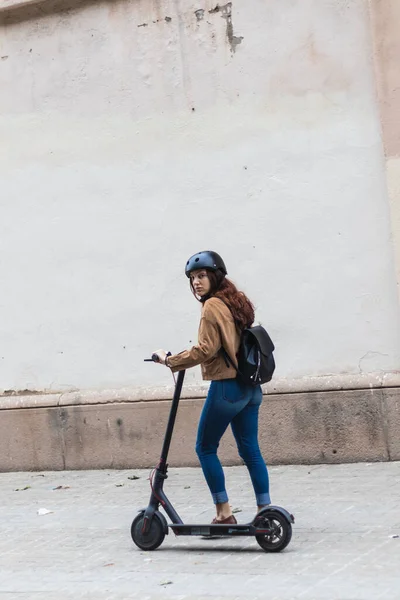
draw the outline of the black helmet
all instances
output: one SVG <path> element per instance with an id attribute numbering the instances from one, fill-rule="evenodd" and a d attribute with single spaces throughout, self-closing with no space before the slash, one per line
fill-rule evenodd
<path id="1" fill-rule="evenodd" d="M 186 264 L 185 271 L 186 276 L 190 278 L 190 273 L 195 270 L 202 269 L 208 269 L 214 271 L 220 270 L 224 275 L 227 275 L 227 271 L 224 262 L 219 254 L 213 251 L 201 251 L 189 258 Z"/>

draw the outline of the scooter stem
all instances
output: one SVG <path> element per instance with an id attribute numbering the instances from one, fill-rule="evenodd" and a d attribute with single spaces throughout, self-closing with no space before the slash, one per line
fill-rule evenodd
<path id="1" fill-rule="evenodd" d="M 161 472 L 166 473 L 168 455 L 175 422 L 180 399 L 181 392 L 185 375 L 185 370 L 178 372 L 178 375 L 173 398 L 170 412 L 161 454 L 159 468 Z"/>

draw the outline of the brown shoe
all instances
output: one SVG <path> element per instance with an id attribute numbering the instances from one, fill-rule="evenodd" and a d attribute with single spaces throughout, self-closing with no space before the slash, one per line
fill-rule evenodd
<path id="1" fill-rule="evenodd" d="M 224 519 L 220 520 L 219 521 L 216 516 L 212 521 L 212 525 L 213 524 L 232 525 L 237 524 L 237 521 L 234 515 L 230 515 L 230 516 Z"/>
<path id="2" fill-rule="evenodd" d="M 232 515 L 226 518 L 227 519 L 218 520 L 217 517 L 214 518 L 211 524 L 215 524 L 220 525 L 218 524 L 227 525 L 233 525 L 237 524 L 237 522 L 236 518 Z M 219 535 L 204 535 L 203 534 L 202 539 L 207 540 L 223 537 L 225 536 Z"/>

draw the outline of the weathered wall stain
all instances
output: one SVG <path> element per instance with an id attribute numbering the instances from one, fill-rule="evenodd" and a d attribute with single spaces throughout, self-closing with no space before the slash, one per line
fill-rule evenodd
<path id="1" fill-rule="evenodd" d="M 280 98 L 284 95 L 302 96 L 307 93 L 314 92 L 326 94 L 334 91 L 349 91 L 356 85 L 355 78 L 351 76 L 347 65 L 325 49 L 321 40 L 316 39 L 314 33 L 309 33 L 298 43 L 296 48 L 289 51 L 283 56 L 281 61 L 275 63 L 270 77 L 269 90 L 272 95 L 278 93 Z M 307 79 L 302 76 L 303 72 L 307 72 Z"/>
<path id="2" fill-rule="evenodd" d="M 51 393 L 49 394 L 60 393 L 58 392 L 42 390 L 34 390 L 26 389 L 18 390 L 8 389 L 1 392 L 0 396 L 26 396 L 46 394 Z"/>
<path id="3" fill-rule="evenodd" d="M 373 28 L 373 43 L 375 70 L 377 78 L 377 87 L 380 103 L 386 157 L 400 157 L 400 75 L 399 71 L 400 49 L 399 25 L 400 21 L 400 3 L 396 0 L 373 0 L 370 4 L 371 15 Z"/>
<path id="4" fill-rule="evenodd" d="M 205 11 L 204 9 L 196 9 L 194 13 L 196 17 L 197 21 L 200 21 L 204 19 L 204 15 Z"/>
<path id="5" fill-rule="evenodd" d="M 386 172 L 389 195 L 393 237 L 396 261 L 397 282 L 398 292 L 400 296 L 400 72 L 399 68 L 400 54 L 400 39 L 398 34 L 400 27 L 400 3 L 396 0 L 371 0 L 369 5 L 372 22 L 372 28 L 374 59 L 377 89 L 381 119 L 384 147 L 386 158 Z"/>
<path id="6" fill-rule="evenodd" d="M 232 18 L 232 2 L 228 2 L 227 4 L 223 5 L 217 4 L 213 9 L 209 10 L 209 14 L 221 13 L 221 17 L 226 20 L 226 34 L 230 47 L 231 52 L 235 54 L 237 46 L 242 42 L 244 36 L 235 36 L 234 34 Z"/>
<path id="7" fill-rule="evenodd" d="M 209 10 L 209 14 L 214 14 L 220 12 L 220 10 L 224 7 L 221 7 L 217 4 L 214 8 Z"/>
<path id="8" fill-rule="evenodd" d="M 168 16 L 166 16 L 162 19 L 157 19 L 152 21 L 153 24 L 160 23 L 158 22 L 164 21 L 169 24 L 172 20 L 172 18 Z M 145 22 L 138 25 L 136 26 L 139 27 L 147 27 L 149 23 Z"/>

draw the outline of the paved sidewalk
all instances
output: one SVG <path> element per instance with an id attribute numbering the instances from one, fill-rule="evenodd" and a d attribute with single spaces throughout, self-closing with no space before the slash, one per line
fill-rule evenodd
<path id="1" fill-rule="evenodd" d="M 270 469 L 273 502 L 289 508 L 297 517 L 292 542 L 284 552 L 276 555 L 264 553 L 253 538 L 204 541 L 198 538 L 176 538 L 171 533 L 158 550 L 151 553 L 140 552 L 130 539 L 130 525 L 137 509 L 145 505 L 149 495 L 148 471 L 109 471 L 0 474 L 0 599 L 57 600 L 87 598 L 99 600 L 130 599 L 150 600 L 157 599 L 192 600 L 211 599 L 306 599 L 375 600 L 400 598 L 400 538 L 392 537 L 400 534 L 400 462 L 349 465 L 274 467 Z M 214 514 L 200 469 L 173 469 L 165 489 L 184 520 L 208 522 Z M 250 519 L 253 511 L 253 498 L 246 470 L 242 466 L 225 469 L 232 506 L 241 511 L 237 513 L 240 523 Z M 38 509 L 47 509 L 50 513 L 38 516 Z M 133 475 L 139 476 L 137 480 L 128 479 Z"/>

